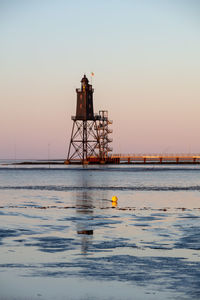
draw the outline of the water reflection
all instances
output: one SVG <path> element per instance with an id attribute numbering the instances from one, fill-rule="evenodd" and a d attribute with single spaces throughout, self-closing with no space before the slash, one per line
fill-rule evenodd
<path id="1" fill-rule="evenodd" d="M 95 214 L 94 216 L 94 208 L 104 209 L 112 206 L 108 198 L 107 191 L 102 190 L 98 192 L 98 198 L 95 191 L 90 190 L 90 188 L 93 184 L 93 179 L 92 172 L 88 172 L 88 170 L 79 173 L 78 181 L 78 185 L 85 189 L 77 191 L 75 195 L 76 199 L 74 199 L 76 202 L 76 217 L 77 215 L 76 222 L 77 233 L 81 240 L 81 249 L 82 253 L 86 254 L 88 252 L 93 240 L 95 225 L 95 219 L 99 217 Z M 87 165 L 83 167 L 87 169 Z M 98 183 L 101 184 L 101 182 Z"/>
<path id="2" fill-rule="evenodd" d="M 77 234 L 81 236 L 81 249 L 82 253 L 87 253 L 90 243 L 92 243 L 92 237 L 94 232 L 92 224 L 93 216 L 93 201 L 92 197 L 88 194 L 88 191 L 84 191 L 80 192 L 76 192 L 76 209 L 77 219 L 76 217 L 77 223 L 76 225 L 77 229 Z"/>
<path id="3" fill-rule="evenodd" d="M 108 196 L 108 191 L 103 189 L 97 193 L 89 188 L 94 185 L 94 181 L 93 172 L 87 170 L 87 166 L 84 166 L 85 171 L 80 172 L 77 178 L 77 186 L 85 188 L 78 191 L 74 194 L 75 198 L 74 200 L 76 204 L 76 222 L 77 234 L 81 240 L 81 249 L 82 253 L 86 254 L 88 252 L 93 241 L 93 237 L 95 232 L 95 228 L 97 225 L 96 221 L 98 218 L 98 214 L 97 216 L 98 209 L 105 209 L 111 207 L 111 202 Z M 100 186 L 103 185 L 102 178 L 100 177 L 98 182 Z M 113 207 L 116 207 L 116 202 Z M 99 227 L 99 222 L 98 225 Z"/>
<path id="4" fill-rule="evenodd" d="M 112 202 L 112 208 L 117 208 L 117 202 Z"/>
<path id="5" fill-rule="evenodd" d="M 77 191 L 76 195 L 76 216 L 77 214 L 76 222 L 77 234 L 80 236 L 81 240 L 81 251 L 84 255 L 88 252 L 90 244 L 92 243 L 93 233 L 94 235 L 93 222 L 92 224 L 94 210 L 93 197 L 91 196 L 91 192 L 89 193 L 87 189 L 82 191 Z M 85 188 L 87 188 L 90 184 L 90 175 L 87 171 L 85 172 L 80 172 L 79 181 L 79 185 Z"/>

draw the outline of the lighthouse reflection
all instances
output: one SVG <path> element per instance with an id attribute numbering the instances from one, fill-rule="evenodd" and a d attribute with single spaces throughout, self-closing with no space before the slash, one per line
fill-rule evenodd
<path id="1" fill-rule="evenodd" d="M 95 190 L 91 187 L 93 187 L 93 172 L 88 166 L 84 166 L 79 175 L 77 179 L 78 180 L 78 184 L 80 188 L 75 194 L 76 210 L 76 231 L 77 235 L 80 239 L 81 243 L 81 250 L 84 255 L 91 249 L 92 250 L 91 246 L 93 242 L 95 231 L 95 229 L 101 229 L 98 227 L 102 224 L 99 220 L 99 215 L 98 213 L 99 209 L 105 209 L 112 206 L 109 204 L 108 199 L 107 191 L 103 190 Z M 101 185 L 101 178 L 98 183 Z"/>
<path id="2" fill-rule="evenodd" d="M 77 219 L 76 217 L 77 223 L 76 225 L 77 229 L 77 233 L 81 238 L 81 249 L 82 253 L 87 253 L 89 249 L 89 246 L 92 242 L 93 232 L 94 234 L 93 225 L 93 200 L 92 198 L 87 191 L 81 191 L 83 192 L 78 192 L 76 195 L 76 209 Z"/>
<path id="3" fill-rule="evenodd" d="M 94 203 L 93 194 L 91 190 L 88 190 L 88 186 L 91 186 L 92 182 L 91 175 L 90 171 L 87 168 L 87 166 L 83 166 L 83 168 L 79 174 L 78 181 L 79 185 L 82 189 L 76 192 L 76 226 L 76 230 L 77 234 L 80 238 L 81 242 L 81 252 L 85 254 L 87 253 L 92 242 L 94 232 L 93 225 Z"/>

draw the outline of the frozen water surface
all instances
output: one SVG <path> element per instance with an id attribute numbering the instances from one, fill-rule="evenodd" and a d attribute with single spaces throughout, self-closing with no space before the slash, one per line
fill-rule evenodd
<path id="1" fill-rule="evenodd" d="M 200 299 L 200 166 L 149 166 L 122 166 L 89 166 L 83 167 L 77 166 L 17 167 L 1 165 L 0 174 L 0 299 L 12 300 L 17 299 L 140 299 Z M 116 194 L 119 200 L 116 206 L 112 206 L 111 198 Z"/>

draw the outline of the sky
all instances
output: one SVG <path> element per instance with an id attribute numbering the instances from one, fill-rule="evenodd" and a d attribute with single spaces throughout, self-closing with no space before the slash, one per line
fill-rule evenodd
<path id="1" fill-rule="evenodd" d="M 102 109 L 108 110 L 110 119 L 113 120 L 113 153 L 200 153 L 200 53 L 200 0 L 97 0 L 42 0 L 0 0 L 0 122 L 0 159 L 25 159 L 66 158 L 72 126 L 71 116 L 76 114 L 76 94 L 75 89 L 80 87 L 80 81 L 84 73 L 90 78 L 91 71 L 95 74 L 93 78 L 95 113 Z"/>

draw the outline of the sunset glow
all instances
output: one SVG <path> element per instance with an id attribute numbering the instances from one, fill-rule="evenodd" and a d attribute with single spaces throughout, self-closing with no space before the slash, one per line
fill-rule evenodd
<path id="1" fill-rule="evenodd" d="M 113 153 L 185 153 L 200 152 L 199 130 L 200 126 L 199 112 L 200 108 L 200 62 L 199 58 L 200 48 L 200 23 L 199 19 L 200 7 L 199 1 L 120 1 L 0 1 L 0 33 L 1 41 L 0 56 L 1 62 L 0 79 L 0 97 L 1 101 L 0 120 L 0 158 L 34 158 L 47 158 L 49 148 L 51 158 L 66 158 L 72 124 L 71 117 L 75 113 L 76 101 L 75 89 L 79 87 L 84 72 L 91 81 L 91 72 L 94 91 L 94 110 L 107 109 L 113 122 Z"/>

